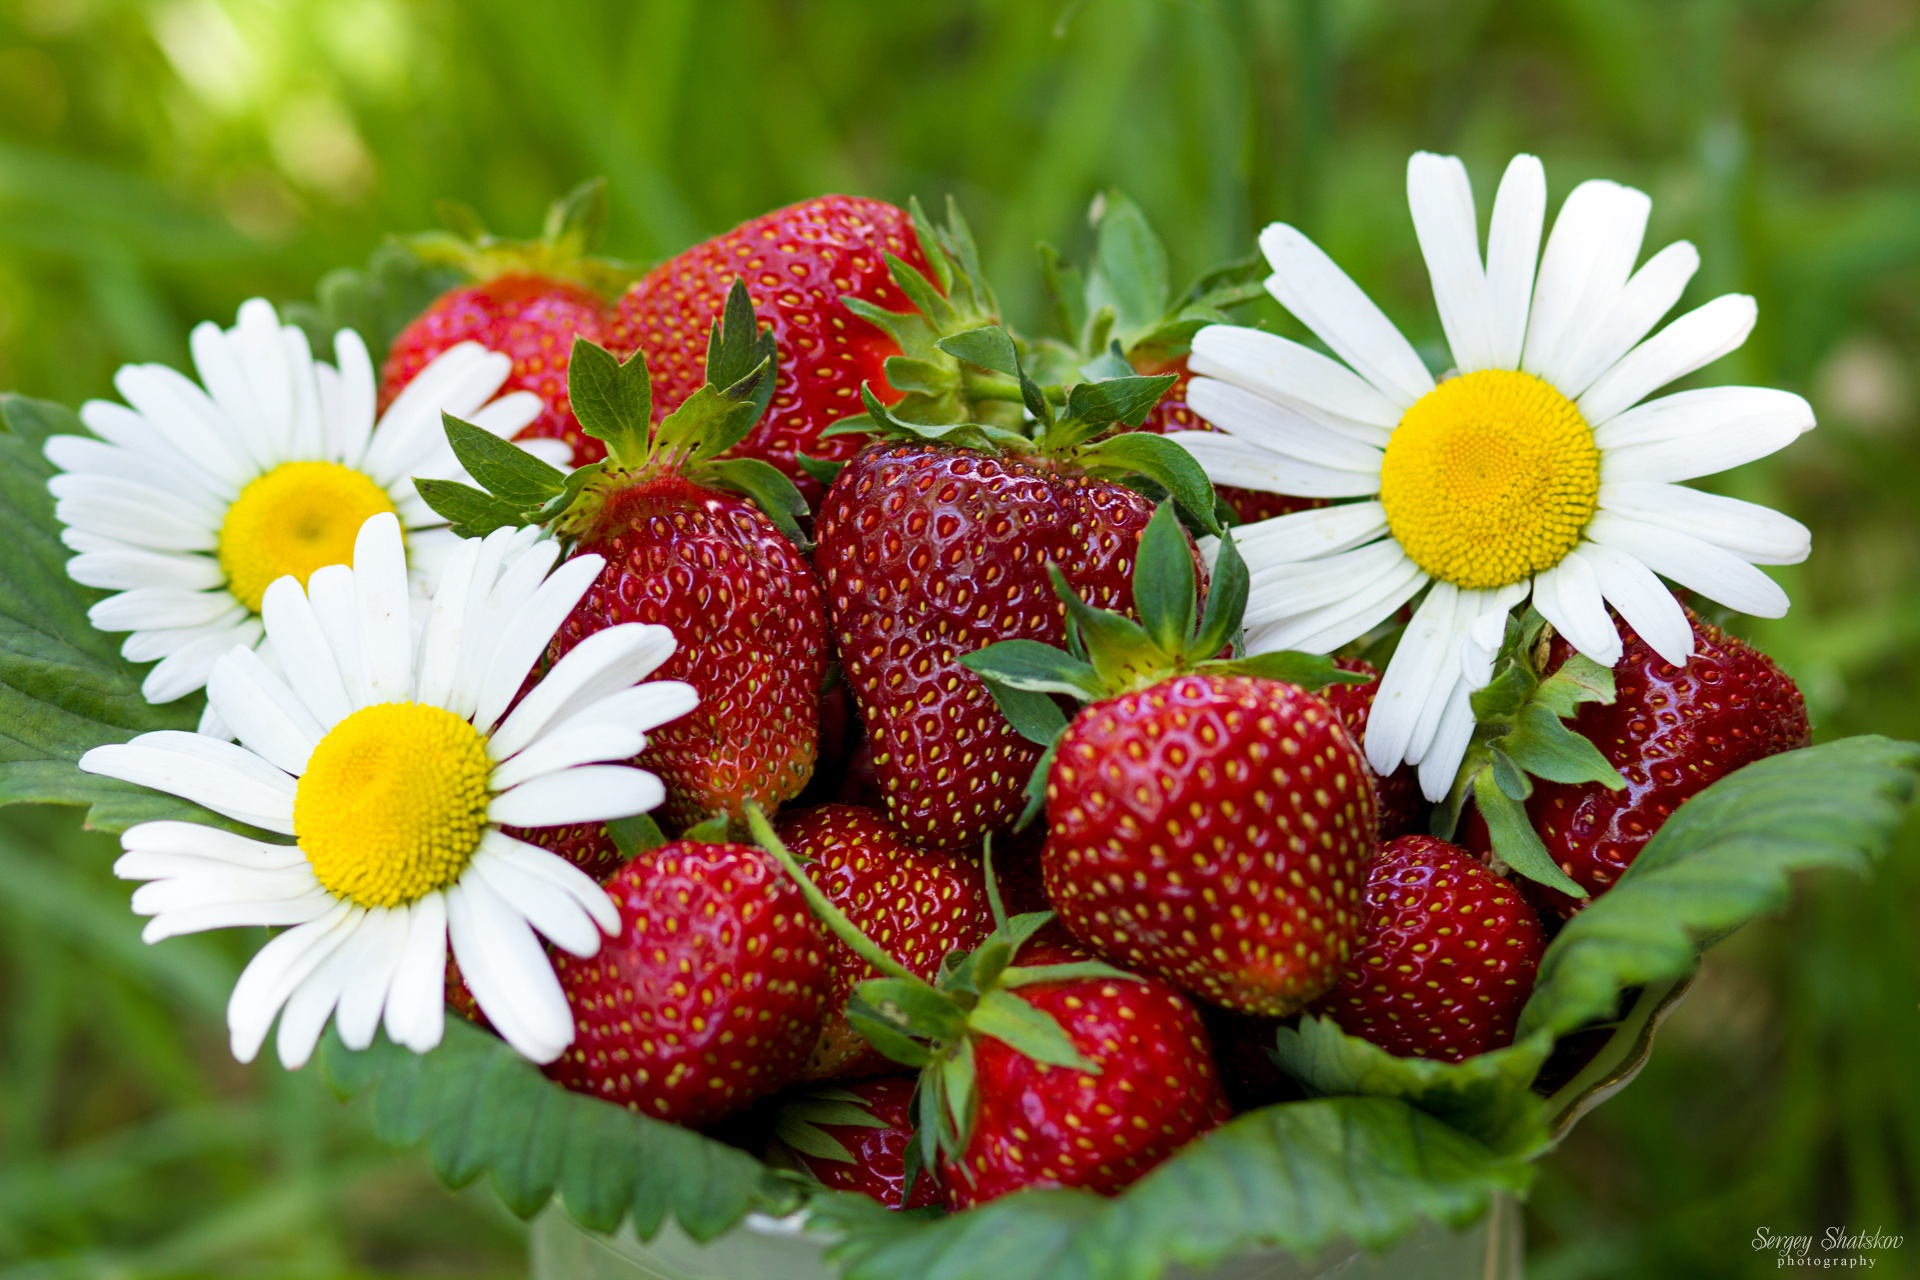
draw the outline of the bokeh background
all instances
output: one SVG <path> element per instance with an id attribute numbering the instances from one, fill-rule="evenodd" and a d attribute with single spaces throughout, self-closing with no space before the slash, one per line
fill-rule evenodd
<path id="1" fill-rule="evenodd" d="M 611 181 L 612 251 L 650 260 L 772 207 L 831 189 L 889 198 L 959 196 L 1012 318 L 1040 322 L 1035 240 L 1084 249 L 1089 199 L 1111 184 L 1139 199 L 1188 271 L 1246 252 L 1259 225 L 1286 218 L 1316 237 L 1417 335 L 1439 338 L 1403 200 L 1404 158 L 1418 146 L 1464 154 L 1486 193 L 1512 151 L 1542 154 L 1556 199 L 1589 175 L 1623 179 L 1656 197 L 1650 245 L 1691 238 L 1706 260 L 1688 304 L 1731 289 L 1759 296 L 1760 328 L 1711 378 L 1786 386 L 1814 400 L 1821 427 L 1786 454 L 1726 481 L 1729 492 L 1778 504 L 1816 529 L 1814 561 L 1780 573 L 1796 601 L 1790 618 L 1743 628 L 1799 679 L 1823 737 L 1872 730 L 1920 738 L 1920 385 L 1920 9 L 1907 0 L 1531 0 L 1516 4 L 1185 0 L 1005 0 L 976 4 L 819 0 L 530 6 L 515 0 L 5 0 L 0 5 L 0 386 L 71 401 L 108 393 L 111 370 L 130 359 L 183 363 L 187 328 L 256 294 L 297 299 L 331 266 L 362 261 L 388 232 L 426 228 L 443 197 L 472 203 L 500 230 L 530 233 L 548 199 L 593 173 Z M 0 814 L 0 1275 L 517 1275 L 524 1231 L 482 1192 L 444 1193 L 416 1157 L 385 1153 L 315 1077 L 232 1065 L 222 1031 L 226 989 L 257 938 L 189 938 L 146 949 L 109 868 L 114 848 L 56 809 Z M 1908 1237 L 1880 1274 L 1920 1271 L 1920 836 L 1913 827 L 1877 881 L 1811 879 L 1788 912 L 1719 947 L 1644 1075 L 1554 1157 L 1528 1207 L 1529 1274 L 1539 1279 L 1761 1274 L 1753 1234 L 1879 1228 Z"/>

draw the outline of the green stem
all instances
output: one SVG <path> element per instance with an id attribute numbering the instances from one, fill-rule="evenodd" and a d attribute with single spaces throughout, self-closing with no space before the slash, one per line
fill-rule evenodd
<path id="1" fill-rule="evenodd" d="M 797 884 L 810 907 L 835 936 L 863 959 L 887 976 L 932 988 L 864 934 L 807 876 L 799 863 L 775 833 L 765 813 L 757 804 L 749 802 L 746 807 L 746 816 L 749 827 L 758 843 L 787 873 Z"/>

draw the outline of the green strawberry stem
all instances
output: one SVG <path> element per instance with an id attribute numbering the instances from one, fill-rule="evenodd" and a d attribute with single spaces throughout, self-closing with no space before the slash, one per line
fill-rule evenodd
<path id="1" fill-rule="evenodd" d="M 813 882 L 774 831 L 765 813 L 758 804 L 749 802 L 744 810 L 748 825 L 755 839 L 796 883 L 812 910 L 838 939 L 882 973 L 896 980 L 921 986 L 932 992 L 933 988 L 908 970 L 896 959 L 865 935 Z"/>

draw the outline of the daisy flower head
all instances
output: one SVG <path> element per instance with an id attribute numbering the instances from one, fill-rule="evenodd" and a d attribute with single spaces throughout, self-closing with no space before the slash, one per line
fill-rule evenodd
<path id="1" fill-rule="evenodd" d="M 1250 569 L 1249 649 L 1326 652 L 1359 638 L 1425 591 L 1382 680 L 1364 746 L 1380 773 L 1415 762 L 1429 799 L 1449 789 L 1474 729 L 1469 694 L 1488 681 L 1508 613 L 1527 600 L 1585 656 L 1611 667 L 1623 650 L 1610 607 L 1667 661 L 1682 665 L 1692 651 L 1692 628 L 1662 577 L 1737 610 L 1771 618 L 1786 612 L 1786 594 L 1755 565 L 1798 563 L 1810 553 L 1806 527 L 1765 507 L 1687 488 L 1681 483 L 1774 453 L 1815 424 L 1801 396 L 1766 388 L 1720 387 L 1647 397 L 1741 345 L 1757 318 L 1751 297 L 1722 295 L 1656 329 L 1699 265 L 1691 244 L 1670 244 L 1637 267 L 1651 202 L 1642 192 L 1607 181 L 1585 181 L 1569 194 L 1544 241 L 1546 182 L 1539 160 L 1522 154 L 1509 164 L 1492 206 L 1484 257 L 1468 174 L 1459 159 L 1420 152 L 1408 164 L 1409 205 L 1452 360 L 1452 373 L 1437 381 L 1400 331 L 1330 258 L 1296 229 L 1277 223 L 1261 234 L 1271 293 L 1339 358 L 1249 327 L 1213 325 L 1195 336 L 1189 405 L 1219 431 L 1175 434 L 1216 482 L 1336 502 L 1242 527 L 1234 535 Z"/>
<path id="2" fill-rule="evenodd" d="M 190 336 L 197 381 L 161 365 L 128 365 L 117 372 L 114 384 L 126 403 L 88 402 L 79 415 L 94 436 L 54 436 L 45 451 L 60 473 L 49 482 L 75 582 L 115 593 L 93 605 L 89 618 L 101 631 L 129 632 L 122 654 L 135 663 L 158 661 L 142 683 L 149 702 L 168 703 L 203 687 L 215 663 L 237 644 L 256 645 L 262 633 L 261 605 L 268 586 L 286 574 L 305 582 L 316 569 L 348 560 L 363 521 L 381 511 L 398 515 L 419 587 L 426 588 L 456 539 L 415 490 L 413 477 L 468 479 L 444 439 L 443 410 L 508 438 L 538 416 L 542 402 L 528 391 L 493 398 L 511 371 L 509 358 L 467 342 L 440 355 L 377 416 L 374 367 L 364 342 L 350 329 L 336 334 L 333 365 L 315 360 L 303 331 L 280 320 L 271 304 L 257 298 L 242 305 L 232 329 L 204 322 Z M 528 442 L 547 459 L 564 465 L 571 455 L 544 442 Z"/>
<path id="3" fill-rule="evenodd" d="M 234 1055 L 250 1062 L 278 1015 L 277 1054 L 289 1068 L 304 1064 L 330 1016 L 349 1047 L 366 1047 L 382 1020 L 393 1041 L 423 1052 L 440 1041 L 448 946 L 479 1006 L 507 1042 L 533 1061 L 552 1061 L 572 1042 L 573 1017 L 535 932 L 574 955 L 591 956 L 620 920 L 606 892 L 569 863 L 502 830 L 604 821 L 649 811 L 664 798 L 658 777 L 626 763 L 646 745 L 647 731 L 689 712 L 697 697 L 685 682 L 644 680 L 674 651 L 673 635 L 658 625 L 616 624 L 579 643 L 516 701 L 528 673 L 602 566 L 600 556 L 578 556 L 554 568 L 559 546 L 526 530 L 501 529 L 481 540 L 456 540 L 435 593 L 423 603 L 410 592 L 398 516 L 381 511 L 360 526 L 351 562 L 279 579 L 264 591 L 261 619 L 284 676 L 243 645 L 213 665 L 208 698 L 239 742 L 167 730 L 89 751 L 80 768 L 170 793 L 291 842 L 256 839 L 190 821 L 156 821 L 127 829 L 116 875 L 145 882 L 132 896 L 149 941 L 221 927 L 284 926 L 254 957 L 236 984 L 227 1011 Z"/>

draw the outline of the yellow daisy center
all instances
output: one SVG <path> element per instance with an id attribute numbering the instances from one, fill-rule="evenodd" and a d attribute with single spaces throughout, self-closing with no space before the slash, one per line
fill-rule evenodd
<path id="1" fill-rule="evenodd" d="M 443 708 L 410 701 L 366 706 L 343 719 L 321 739 L 297 785 L 293 822 L 296 838 L 320 884 L 333 896 L 367 907 L 398 907 L 454 884 L 466 869 L 486 829 L 492 767 L 484 736 L 467 721 Z"/>
<path id="2" fill-rule="evenodd" d="M 1380 494 L 1392 535 L 1412 561 L 1434 578 L 1468 589 L 1489 589 L 1520 582 L 1559 563 L 1574 548 L 1598 505 L 1600 457 L 1591 429 L 1573 402 L 1545 381 L 1517 370 L 1488 370 L 1466 374 L 1441 383 L 1407 409 L 1384 450 Z"/>
<path id="3" fill-rule="evenodd" d="M 228 591 L 257 613 L 267 587 L 282 576 L 293 575 L 304 585 L 315 570 L 328 565 L 350 563 L 357 534 L 368 517 L 396 510 L 387 493 L 364 473 L 331 461 L 287 462 L 251 481 L 231 505 L 219 530 L 218 559 L 228 578 Z"/>

